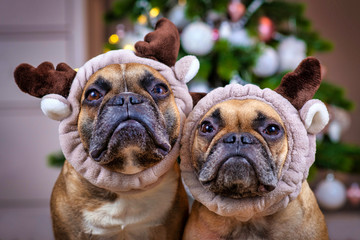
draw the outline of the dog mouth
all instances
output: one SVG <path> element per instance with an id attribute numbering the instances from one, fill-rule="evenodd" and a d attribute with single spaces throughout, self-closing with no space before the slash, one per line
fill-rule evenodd
<path id="1" fill-rule="evenodd" d="M 235 159 L 237 159 L 242 162 L 249 164 L 249 163 L 244 156 L 238 155 L 234 154 L 234 155 L 227 156 L 220 160 L 216 161 L 212 160 L 208 160 L 200 171 L 199 174 L 199 178 L 200 182 L 204 184 L 208 184 L 215 180 L 218 175 L 219 171 L 227 161 L 232 161 Z"/>
<path id="2" fill-rule="evenodd" d="M 91 157 L 96 161 L 99 162 L 103 159 L 105 154 L 106 154 L 109 149 L 110 146 L 116 144 L 112 142 L 116 142 L 116 138 L 118 138 L 117 133 L 121 131 L 122 130 L 126 130 L 130 131 L 136 129 L 137 134 L 140 132 L 147 134 L 148 134 L 153 141 L 159 153 L 164 156 L 168 154 L 170 150 L 171 146 L 167 143 L 158 138 L 151 129 L 142 123 L 136 120 L 132 119 L 128 119 L 124 121 L 118 124 L 118 125 L 114 130 L 111 137 L 109 139 L 106 144 L 104 144 L 102 148 L 95 149 L 90 152 Z"/>
<path id="3" fill-rule="evenodd" d="M 155 121 L 146 116 L 139 114 L 128 114 L 125 116 L 120 115 L 117 120 L 111 124 L 106 121 L 102 121 L 102 122 L 95 132 L 90 145 L 90 149 L 89 153 L 92 159 L 97 162 L 102 164 L 106 164 L 114 160 L 116 153 L 120 148 L 124 148 L 131 145 L 139 148 L 140 149 L 146 149 L 146 144 L 151 146 L 157 158 L 162 158 L 170 152 L 171 148 L 168 137 L 163 131 L 159 131 L 159 127 Z"/>
<path id="4" fill-rule="evenodd" d="M 198 177 L 199 180 L 204 187 L 215 193 L 227 197 L 238 198 L 262 196 L 265 194 L 274 190 L 277 183 L 277 179 L 274 179 L 273 174 L 269 172 L 269 176 L 263 178 L 264 170 L 253 160 L 247 156 L 239 154 L 230 154 L 219 160 L 210 159 L 206 162 L 199 172 Z"/>

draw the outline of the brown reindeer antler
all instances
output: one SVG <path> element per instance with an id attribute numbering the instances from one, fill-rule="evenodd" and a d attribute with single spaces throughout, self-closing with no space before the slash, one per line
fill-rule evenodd
<path id="1" fill-rule="evenodd" d="M 321 72 L 320 63 L 317 59 L 312 57 L 307 57 L 309 58 L 304 59 L 294 71 L 285 75 L 282 79 L 281 84 L 274 90 L 278 93 L 290 101 L 295 108 L 299 110 L 304 105 L 306 101 L 310 100 L 318 89 L 320 85 L 321 81 Z"/>
<path id="2" fill-rule="evenodd" d="M 77 72 L 63 62 L 57 65 L 56 70 L 51 62 L 44 62 L 36 68 L 28 64 L 23 63 L 18 66 L 15 70 L 14 75 L 15 81 L 20 89 L 24 92 L 36 97 L 40 98 L 45 95 L 53 93 L 61 95 L 67 97 L 69 93 L 72 82 Z"/>
<path id="3" fill-rule="evenodd" d="M 155 27 L 155 31 L 149 33 L 145 36 L 144 41 L 140 41 L 135 44 L 136 54 L 137 56 L 142 57 L 153 59 L 163 63 L 171 67 L 175 65 L 179 50 L 180 46 L 180 40 L 179 33 L 176 27 L 172 22 L 165 18 L 161 18 L 157 23 Z"/>

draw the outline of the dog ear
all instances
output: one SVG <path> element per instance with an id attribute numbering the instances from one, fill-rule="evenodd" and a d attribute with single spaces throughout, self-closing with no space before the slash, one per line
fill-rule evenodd
<path id="1" fill-rule="evenodd" d="M 140 41 L 135 44 L 136 54 L 137 56 L 142 57 L 149 58 L 163 63 L 170 67 L 175 65 L 179 50 L 180 46 L 180 38 L 179 33 L 176 27 L 172 22 L 165 18 L 161 18 L 156 24 L 155 31 L 149 33 L 145 36 L 144 41 Z"/>
<path id="2" fill-rule="evenodd" d="M 76 75 L 76 71 L 63 62 L 57 65 L 56 70 L 51 62 L 43 62 L 36 68 L 30 65 L 25 63 L 21 64 L 15 69 L 14 74 L 15 81 L 20 89 L 24 92 L 36 97 L 40 98 L 48 94 L 57 94 L 66 97 L 68 96 L 72 82 Z"/>
<path id="3" fill-rule="evenodd" d="M 319 87 L 321 82 L 321 72 L 320 63 L 317 59 L 312 57 L 307 57 L 309 58 L 304 59 L 294 71 L 285 75 L 282 79 L 281 84 L 274 90 L 278 93 L 284 97 L 291 102 L 294 107 L 298 110 L 309 100 L 312 98 Z"/>
<path id="4" fill-rule="evenodd" d="M 198 60 L 195 56 L 190 56 L 190 55 L 182 58 L 178 61 L 176 63 L 174 67 L 174 69 L 177 79 L 178 79 L 186 83 L 187 83 L 195 77 L 199 69 L 200 65 L 199 61 Z"/>
<path id="5" fill-rule="evenodd" d="M 197 106 L 196 105 L 201 99 L 207 95 L 207 93 L 197 92 L 190 92 L 190 94 L 193 100 L 193 106 Z"/>

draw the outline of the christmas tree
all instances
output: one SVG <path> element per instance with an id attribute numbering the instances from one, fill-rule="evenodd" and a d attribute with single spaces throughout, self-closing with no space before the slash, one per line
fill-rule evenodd
<path id="1" fill-rule="evenodd" d="M 167 17 L 178 27 L 181 38 L 181 47 L 179 57 L 190 54 L 197 56 L 200 62 L 200 69 L 196 77 L 189 85 L 191 91 L 206 92 L 216 87 L 235 82 L 242 84 L 252 83 L 264 88 L 275 88 L 286 73 L 295 69 L 298 64 L 306 57 L 319 52 L 329 52 L 332 48 L 332 44 L 320 36 L 311 26 L 311 22 L 304 16 L 305 5 L 301 3 L 281 1 L 257 0 L 232 0 L 226 1 L 204 0 L 194 0 L 186 2 L 186 0 L 171 1 L 147 0 L 115 0 L 110 10 L 105 14 L 105 22 L 110 23 L 117 23 L 115 33 L 109 37 L 109 41 L 105 46 L 105 51 L 117 49 L 133 49 L 134 44 L 150 32 L 158 19 L 162 17 Z M 341 133 L 350 125 L 348 112 L 354 108 L 353 103 L 346 98 L 344 89 L 326 81 L 326 72 L 322 71 L 323 81 L 315 97 L 326 103 L 330 113 L 330 124 L 319 138 L 314 171 L 317 167 L 353 173 L 360 173 L 360 147 L 340 142 Z M 133 26 L 121 24 L 125 20 L 132 20 Z"/>

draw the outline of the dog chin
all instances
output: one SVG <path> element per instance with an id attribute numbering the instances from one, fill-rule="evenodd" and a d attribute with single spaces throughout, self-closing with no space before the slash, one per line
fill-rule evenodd
<path id="1" fill-rule="evenodd" d="M 245 158 L 238 156 L 233 156 L 224 159 L 213 166 L 212 173 L 213 178 L 208 181 L 201 181 L 203 185 L 211 191 L 224 197 L 239 198 L 257 195 L 257 181 L 255 172 L 253 168 L 249 162 Z M 200 180 L 202 175 L 202 171 L 200 171 Z"/>
<path id="2" fill-rule="evenodd" d="M 206 187 L 208 190 L 225 197 L 236 198 L 236 199 L 241 198 L 262 196 L 267 193 L 273 190 L 264 185 L 260 183 L 254 168 L 246 158 L 239 156 L 232 156 L 225 159 L 221 161 L 215 166 L 213 171 L 216 171 L 216 177 L 208 181 L 201 181 L 204 187 Z M 201 170 L 200 173 L 201 176 Z"/>
<path id="3" fill-rule="evenodd" d="M 101 164 L 114 167 L 121 172 L 125 171 L 128 172 L 138 172 L 149 166 L 161 161 L 169 152 L 171 147 L 169 143 L 165 142 L 160 142 L 154 134 L 150 134 L 146 127 L 143 126 L 140 122 L 133 120 L 127 120 L 119 124 L 113 132 L 105 147 L 99 148 L 95 151 L 91 152 L 90 154 L 95 161 Z M 142 162 L 138 159 L 146 160 L 146 162 Z"/>

